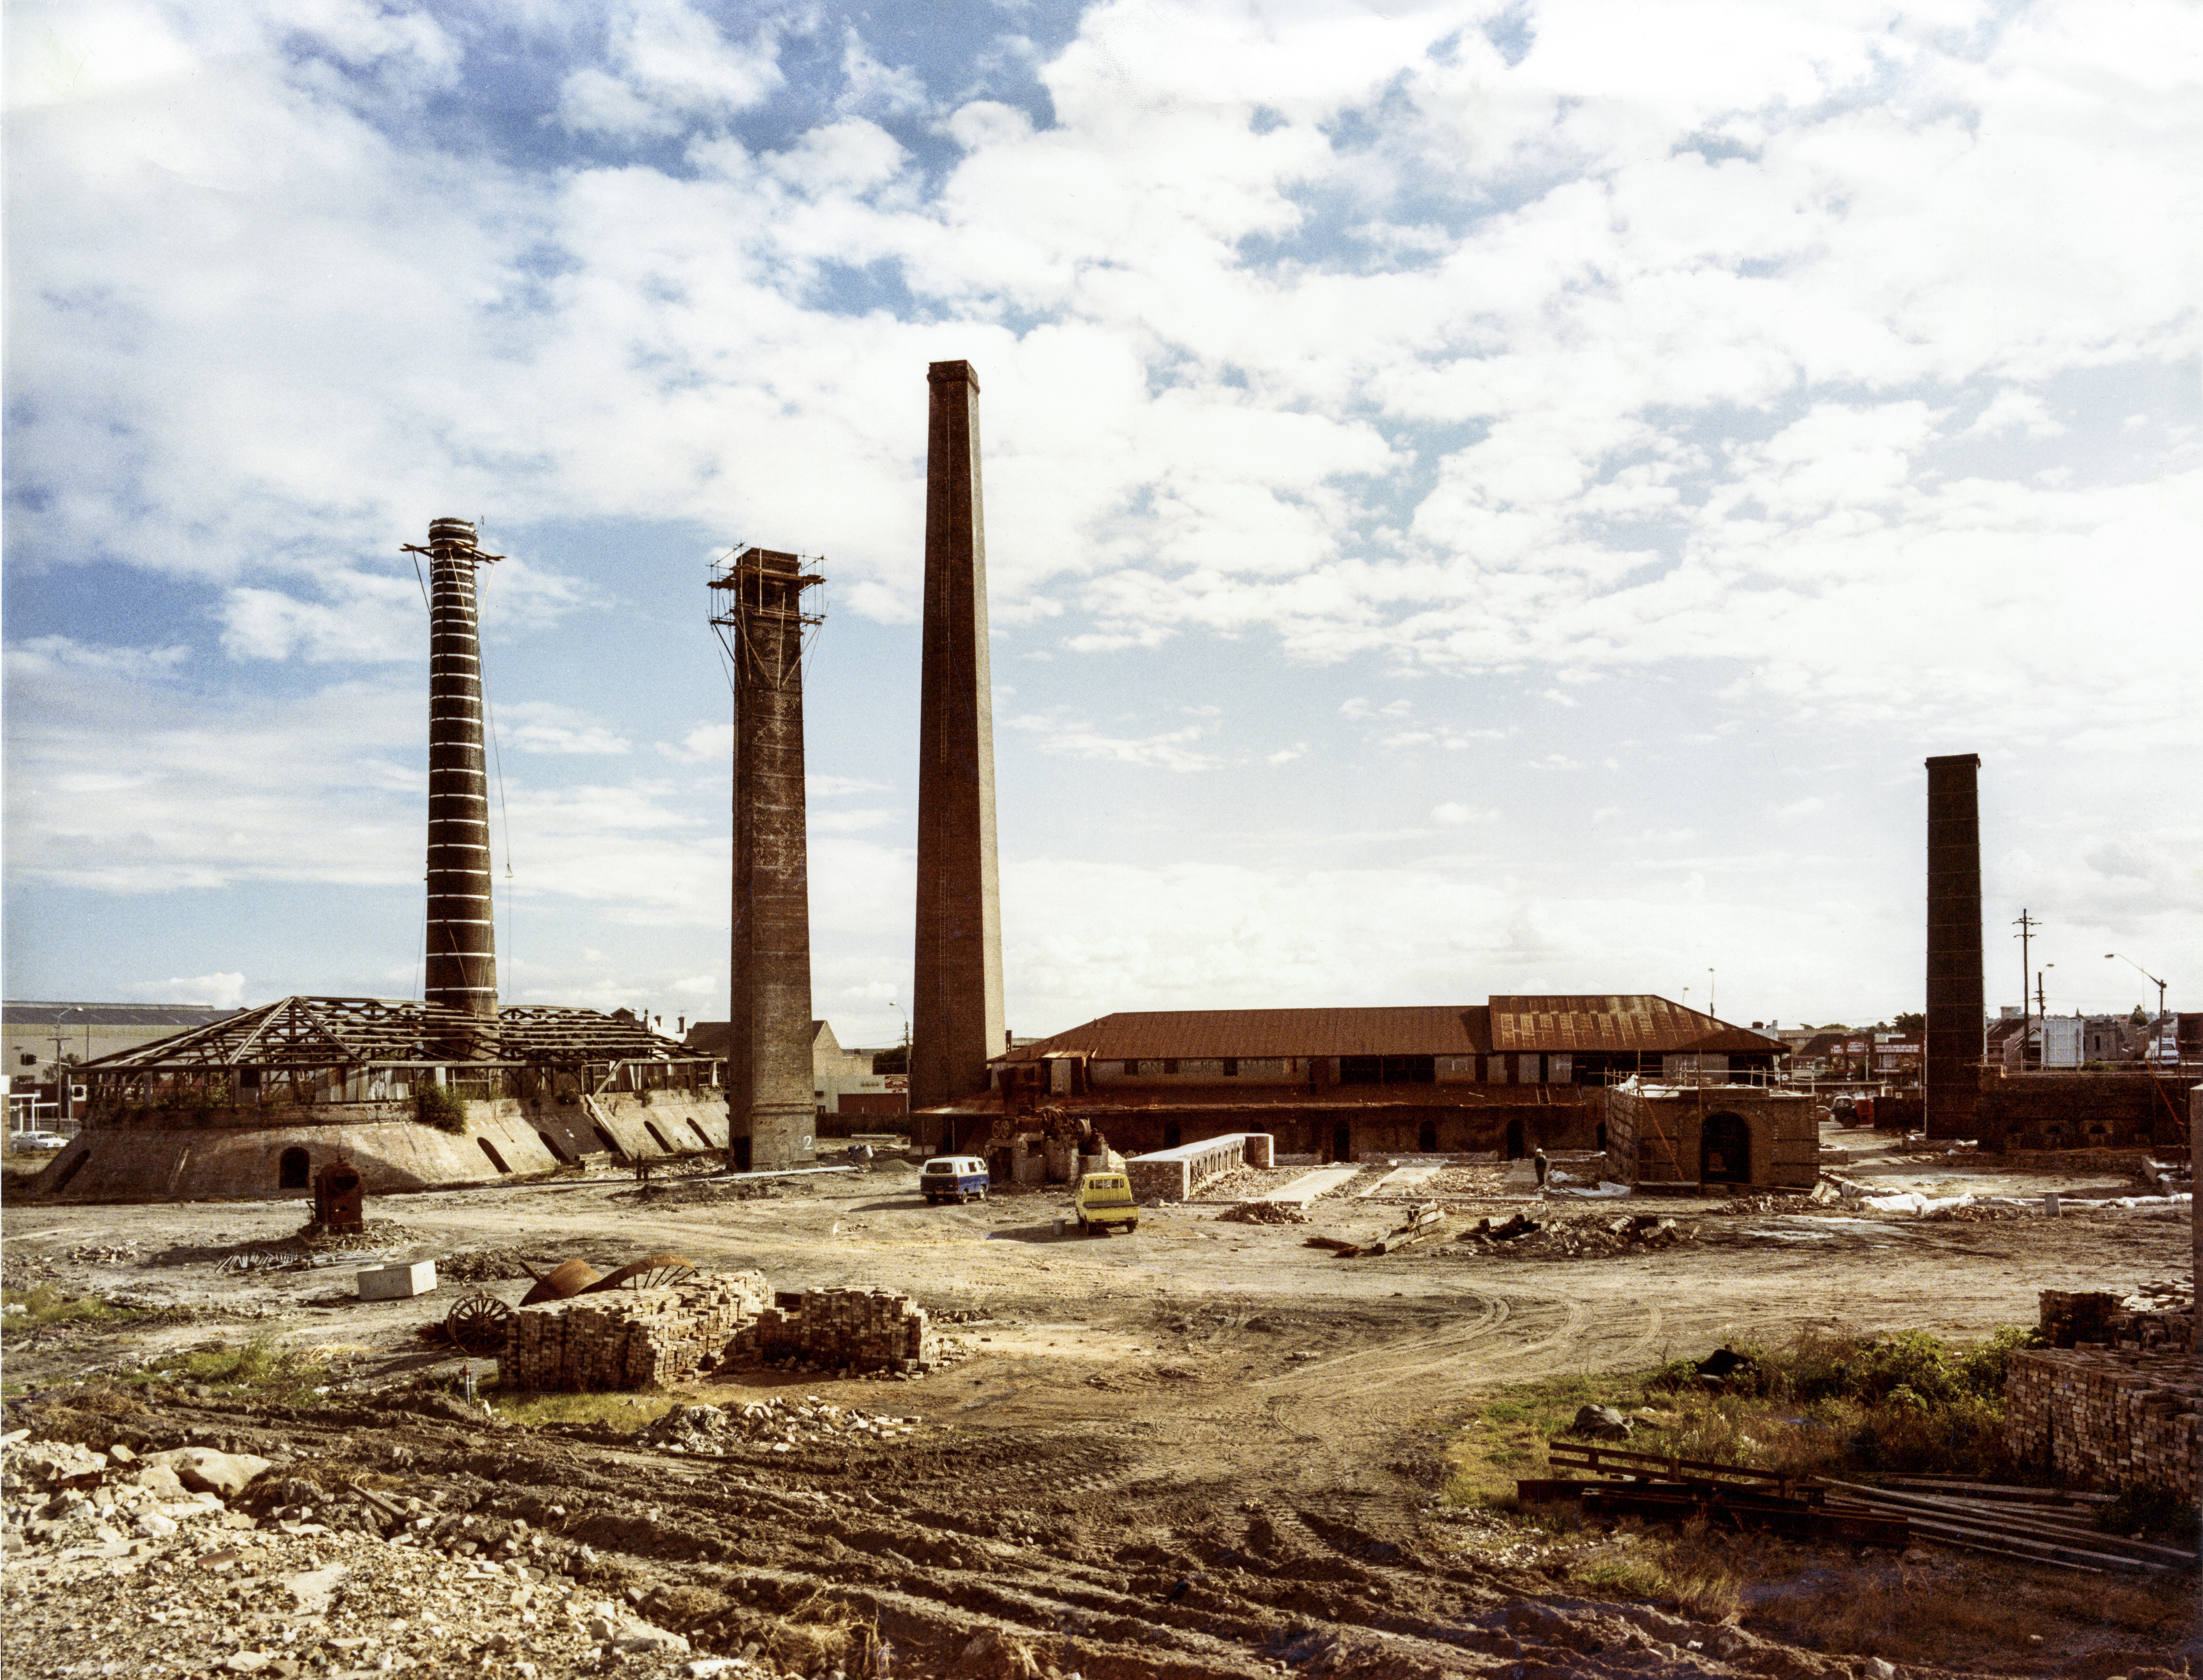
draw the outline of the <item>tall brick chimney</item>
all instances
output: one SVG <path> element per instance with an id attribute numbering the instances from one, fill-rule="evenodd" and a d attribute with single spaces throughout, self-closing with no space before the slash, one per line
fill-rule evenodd
<path id="1" fill-rule="evenodd" d="M 1985 1038 L 1981 856 L 1977 785 L 1980 757 L 1971 754 L 1928 758 L 1928 836 L 1924 1089 L 1924 1129 L 1929 1138 L 1970 1139 L 1976 1137 L 1976 1110 Z"/>
<path id="2" fill-rule="evenodd" d="M 908 1103 L 913 1114 L 984 1090 L 989 1059 L 1002 1053 L 1004 1019 L 977 379 L 968 362 L 930 364 L 918 790 L 918 876 Z M 940 1127 L 913 1118 L 914 1136 L 930 1149 L 951 1143 Z"/>

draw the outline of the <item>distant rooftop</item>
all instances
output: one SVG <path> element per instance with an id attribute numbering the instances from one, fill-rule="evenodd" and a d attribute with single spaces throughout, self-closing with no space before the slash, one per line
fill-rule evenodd
<path id="1" fill-rule="evenodd" d="M 128 1027 L 189 1026 L 210 1023 L 238 1011 L 207 1004 L 164 1004 L 7 1000 L 0 1003 L 0 1017 L 9 1027 L 63 1026 L 80 1028 L 86 1025 Z"/>

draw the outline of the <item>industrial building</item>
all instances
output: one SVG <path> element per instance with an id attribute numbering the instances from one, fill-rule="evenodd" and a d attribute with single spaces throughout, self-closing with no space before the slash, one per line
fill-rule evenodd
<path id="1" fill-rule="evenodd" d="M 1389 1153 L 1495 1153 L 1516 1157 L 1534 1150 L 1604 1149 L 1607 1088 L 1640 1075 L 1767 1083 L 1784 1048 L 1780 1041 L 1650 995 L 1491 997 L 1485 1005 L 1115 1013 L 994 1057 L 989 1091 L 934 1110 L 963 1149 L 1007 1149 L 1021 1133 L 1066 1127 L 1099 1133 L 1127 1156 L 1234 1133 L 1268 1133 L 1279 1153 L 1344 1161 Z"/>
<path id="2" fill-rule="evenodd" d="M 559 1006 L 505 1005 L 490 1021 L 468 1009 L 411 1000 L 289 997 L 90 1063 L 77 1071 L 88 1092 L 86 1125 L 38 1180 L 40 1191 L 70 1201 L 302 1195 L 319 1167 L 341 1158 L 357 1167 L 369 1193 L 418 1189 L 597 1162 L 645 1160 L 726 1148 L 726 1109 L 716 1061 L 684 1056 L 679 1045 L 626 1018 Z"/>

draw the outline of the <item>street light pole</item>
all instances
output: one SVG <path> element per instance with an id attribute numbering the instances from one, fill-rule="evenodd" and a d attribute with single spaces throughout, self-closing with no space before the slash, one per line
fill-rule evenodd
<path id="1" fill-rule="evenodd" d="M 2158 1016 L 2161 1019 L 2165 1013 L 2165 1000 L 2166 982 L 2156 977 L 2131 959 L 2117 953 L 2106 953 L 2106 960 L 2118 960 L 2127 961 L 2156 985 L 2159 993 Z"/>

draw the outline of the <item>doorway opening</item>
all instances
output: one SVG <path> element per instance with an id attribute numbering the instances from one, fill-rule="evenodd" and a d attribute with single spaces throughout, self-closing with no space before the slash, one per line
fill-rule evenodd
<path id="1" fill-rule="evenodd" d="M 308 1151 L 299 1146 L 284 1150 L 279 1159 L 279 1190 L 302 1190 L 310 1187 L 310 1162 Z"/>
<path id="2" fill-rule="evenodd" d="M 1332 1159 L 1336 1162 L 1346 1162 L 1353 1159 L 1353 1152 L 1350 1121 L 1340 1121 L 1334 1125 L 1332 1149 Z"/>
<path id="3" fill-rule="evenodd" d="M 1526 1152 L 1524 1142 L 1524 1130 L 1522 1121 L 1517 1118 L 1509 1120 L 1507 1123 L 1504 1139 L 1504 1156 L 1507 1160 L 1522 1159 Z"/>
<path id="4" fill-rule="evenodd" d="M 1425 1120 L 1419 1127 L 1417 1146 L 1419 1152 L 1428 1154 L 1437 1152 L 1438 1146 L 1438 1130 L 1435 1120 Z"/>
<path id="5" fill-rule="evenodd" d="M 1751 1181 L 1749 1128 L 1742 1116 L 1724 1110 L 1706 1116 L 1702 1127 L 1700 1180 L 1705 1183 L 1748 1184 Z"/>

